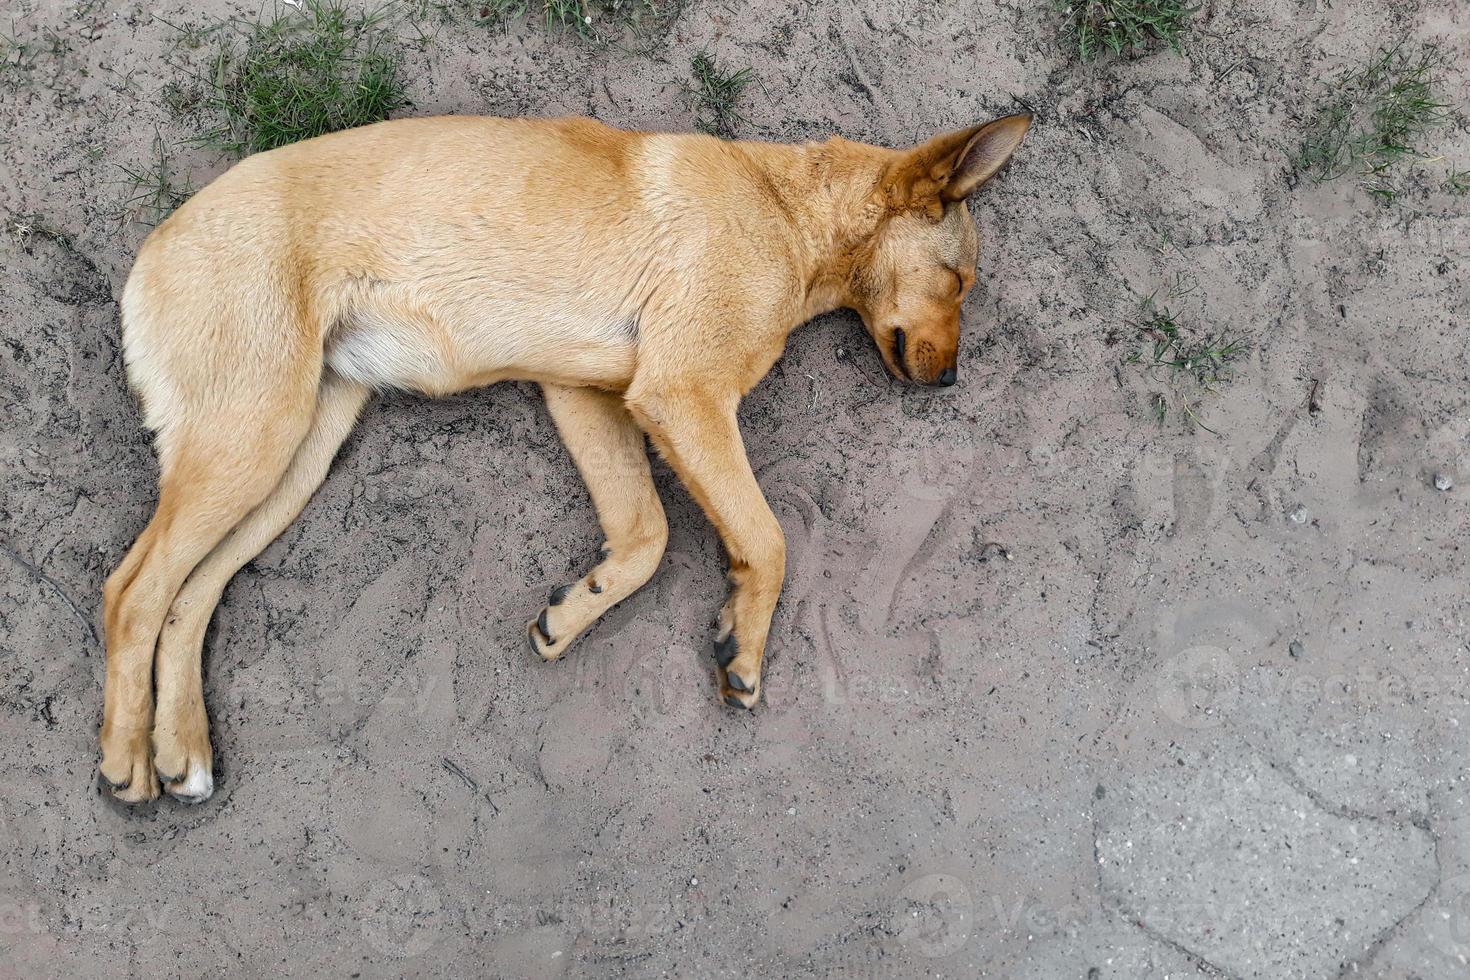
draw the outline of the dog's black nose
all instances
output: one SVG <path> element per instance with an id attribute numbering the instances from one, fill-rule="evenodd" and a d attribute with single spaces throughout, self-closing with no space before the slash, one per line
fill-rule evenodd
<path id="1" fill-rule="evenodd" d="M 937 384 L 941 386 L 951 386 L 955 384 L 957 379 L 957 370 L 953 365 L 944 369 L 937 379 Z"/>

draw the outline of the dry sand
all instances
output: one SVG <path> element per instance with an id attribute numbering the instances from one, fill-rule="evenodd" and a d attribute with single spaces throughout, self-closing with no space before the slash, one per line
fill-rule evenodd
<path id="1" fill-rule="evenodd" d="M 206 681 L 221 782 L 209 804 L 120 811 L 93 784 L 103 662 L 97 627 L 100 583 L 151 512 L 156 467 L 120 368 L 116 296 L 146 226 L 119 221 L 119 167 L 147 164 L 156 128 L 196 186 L 226 166 L 164 108 L 164 86 L 207 52 L 176 51 L 176 25 L 231 12 L 223 3 L 14 0 L 1 28 L 43 46 L 24 84 L 0 88 L 0 731 L 0 976 L 297 976 L 1446 977 L 1463 973 L 1470 950 L 1470 810 L 1466 807 L 1470 304 L 1467 198 L 1432 192 L 1383 208 L 1350 182 L 1292 187 L 1284 167 L 1320 79 L 1397 35 L 1450 42 L 1445 92 L 1463 101 L 1470 61 L 1470 9 L 1455 2 L 1206 1 L 1182 53 L 1077 66 L 1040 3 L 694 3 L 646 52 L 594 48 L 517 23 L 508 32 L 450 26 L 406 54 L 414 113 L 587 114 L 624 127 L 688 128 L 688 58 L 703 46 L 755 72 L 741 135 L 790 141 L 837 134 L 891 144 L 1031 105 L 1038 125 L 1009 170 L 977 199 L 983 274 L 968 304 L 960 386 L 937 393 L 889 381 L 853 314 L 828 315 L 801 331 L 741 413 L 753 464 L 789 538 L 789 581 L 775 621 L 761 709 L 733 713 L 712 690 L 709 621 L 723 598 L 721 554 L 710 526 L 663 466 L 657 472 L 674 531 L 661 572 L 554 666 L 526 653 L 522 625 L 601 543 L 591 506 L 533 388 L 512 384 L 434 402 L 392 396 L 375 403 L 302 518 L 232 583 L 209 636 Z M 1253 354 L 1203 416 L 1220 435 L 1151 420 L 1144 377 L 1123 365 L 1137 301 L 1183 272 L 1199 284 L 1177 307 L 1191 323 L 1248 337 Z M 1441 151 L 1470 167 L 1470 134 L 1458 123 L 1433 137 Z"/>

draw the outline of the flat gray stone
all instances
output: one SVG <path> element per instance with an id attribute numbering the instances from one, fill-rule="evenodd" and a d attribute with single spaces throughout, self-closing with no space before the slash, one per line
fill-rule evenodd
<path id="1" fill-rule="evenodd" d="M 1251 753 L 1181 758 L 1179 765 L 1156 767 L 1099 800 L 1097 854 L 1104 904 L 1148 933 L 1232 977 L 1313 978 L 1337 976 L 1344 964 L 1358 959 L 1422 904 L 1439 878 L 1431 834 L 1412 823 L 1379 818 L 1342 808 L 1307 792 L 1293 774 Z"/>

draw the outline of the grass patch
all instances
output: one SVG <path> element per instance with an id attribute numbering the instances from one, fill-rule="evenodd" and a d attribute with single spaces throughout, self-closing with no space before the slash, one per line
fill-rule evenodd
<path id="1" fill-rule="evenodd" d="M 1437 74 L 1444 66 L 1443 56 L 1433 47 L 1413 48 L 1403 42 L 1378 51 L 1366 66 L 1350 69 L 1333 80 L 1326 100 L 1318 107 L 1294 162 L 1296 171 L 1321 184 L 1354 173 L 1369 193 L 1387 203 L 1402 193 L 1402 178 L 1405 167 L 1431 159 L 1420 146 L 1427 132 L 1447 122 L 1450 105 L 1439 96 Z"/>
<path id="2" fill-rule="evenodd" d="M 137 168 L 119 166 L 122 176 L 121 182 L 130 187 L 130 196 L 119 204 L 120 223 L 134 221 L 151 226 L 158 224 L 195 192 L 193 188 L 176 174 L 165 141 L 156 131 L 151 146 L 152 156 L 148 163 Z"/>
<path id="3" fill-rule="evenodd" d="M 67 51 L 66 43 L 60 36 L 48 30 L 40 40 L 27 40 L 20 37 L 0 33 L 0 89 L 15 91 L 30 86 L 44 59 L 50 60 L 54 73 L 56 66 Z"/>
<path id="4" fill-rule="evenodd" d="M 1190 18 L 1197 8 L 1172 0 L 1053 0 L 1053 5 L 1063 16 L 1063 36 L 1075 46 L 1082 61 L 1092 61 L 1106 52 L 1120 55 L 1144 51 L 1163 43 L 1177 52 L 1179 38 L 1189 27 Z"/>
<path id="5" fill-rule="evenodd" d="M 43 50 L 41 46 L 18 38 L 0 34 L 0 87 L 12 90 L 18 89 L 29 83 L 31 76 L 37 65 Z"/>
<path id="6" fill-rule="evenodd" d="M 1234 378 L 1236 364 L 1247 355 L 1248 349 L 1243 340 L 1220 334 L 1197 335 L 1182 325 L 1174 312 L 1150 296 L 1143 301 L 1134 325 L 1145 345 L 1128 356 L 1125 363 L 1140 366 L 1148 381 L 1161 387 L 1150 396 L 1150 409 L 1161 427 L 1172 414 L 1185 423 L 1218 434 L 1201 420 L 1200 413 L 1205 399 Z"/>
<path id="7" fill-rule="evenodd" d="M 693 85 L 685 89 L 692 100 L 695 112 L 695 125 L 700 132 L 724 138 L 734 138 L 736 123 L 747 121 L 734 106 L 752 80 L 751 69 L 747 67 L 734 71 L 723 71 L 717 66 L 714 56 L 705 50 L 693 55 L 691 63 Z"/>
<path id="8" fill-rule="evenodd" d="M 196 50 L 204 47 L 215 32 L 226 26 L 227 22 L 218 22 L 201 24 L 185 22 L 175 23 L 155 13 L 153 17 L 174 31 L 172 48 L 177 49 Z"/>
<path id="9" fill-rule="evenodd" d="M 343 0 L 302 0 L 296 9 L 277 8 L 271 18 L 238 25 L 236 36 L 222 39 L 210 78 L 206 80 L 205 105 L 222 119 L 218 126 L 201 135 L 201 142 L 237 154 L 264 151 L 327 133 L 379 121 L 407 103 L 391 36 L 382 26 L 387 14 L 350 9 Z"/>

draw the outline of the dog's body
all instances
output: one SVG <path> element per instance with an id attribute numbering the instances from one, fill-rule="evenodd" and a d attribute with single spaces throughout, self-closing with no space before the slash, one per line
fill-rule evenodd
<path id="1" fill-rule="evenodd" d="M 622 132 L 588 120 L 414 119 L 341 132 L 246 159 L 184 205 L 145 242 L 122 296 L 128 374 L 155 434 L 161 469 L 159 508 L 104 590 L 108 661 L 102 772 L 121 799 L 136 802 L 157 796 L 155 770 L 178 798 L 200 801 L 212 791 L 212 760 L 199 666 L 204 631 L 226 582 L 300 513 L 373 389 L 400 388 L 436 395 L 512 378 L 540 382 L 559 431 L 585 479 L 607 538 L 604 559 L 584 579 L 559 589 L 527 632 L 538 654 L 554 660 L 602 613 L 648 581 L 662 556 L 668 530 L 643 447 L 646 432 L 714 522 L 729 555 L 733 592 L 720 616 L 715 646 L 723 697 L 746 708 L 758 700 L 762 651 L 784 572 L 784 541 L 745 458 L 734 415 L 740 399 L 771 368 L 794 327 L 840 305 L 859 309 L 892 372 L 927 384 L 954 382 L 961 299 L 973 282 L 978 244 L 963 199 L 1002 165 L 1027 131 L 1027 117 L 1008 117 L 901 152 L 835 140 L 803 146 L 723 142 L 710 137 Z"/>

